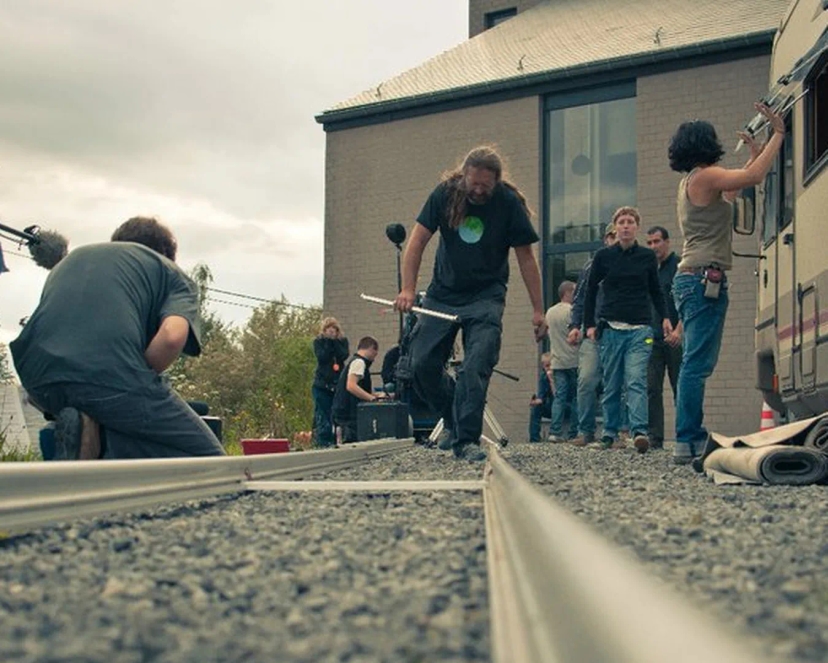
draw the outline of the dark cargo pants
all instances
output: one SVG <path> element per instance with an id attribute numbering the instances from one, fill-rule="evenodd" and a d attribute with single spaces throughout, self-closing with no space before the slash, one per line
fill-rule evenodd
<path id="1" fill-rule="evenodd" d="M 56 416 L 63 407 L 72 407 L 88 415 L 102 426 L 106 452 L 103 456 L 108 459 L 125 459 L 167 457 L 213 456 L 225 455 L 221 444 L 207 425 L 195 412 L 168 384 L 157 378 L 152 384 L 139 387 L 132 391 L 124 391 L 90 384 L 72 383 L 58 383 L 28 390 L 30 398 L 46 411 Z"/>
<path id="2" fill-rule="evenodd" d="M 450 433 L 454 449 L 458 451 L 468 444 L 479 444 L 483 423 L 483 414 L 490 377 L 499 359 L 502 331 L 502 317 L 505 303 L 501 300 L 486 299 L 452 307 L 427 297 L 422 307 L 460 316 L 460 322 L 456 323 L 421 314 L 412 334 L 410 354 L 412 367 L 414 388 L 418 396 L 435 411 L 442 414 L 446 428 Z M 445 370 L 457 333 L 461 328 L 463 332 L 463 360 L 456 370 L 456 384 Z"/>

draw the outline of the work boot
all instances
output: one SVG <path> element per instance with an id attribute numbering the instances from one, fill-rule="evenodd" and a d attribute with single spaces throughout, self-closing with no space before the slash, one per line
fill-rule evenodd
<path id="1" fill-rule="evenodd" d="M 550 435 L 548 438 L 548 442 L 558 444 L 565 443 L 566 441 L 563 437 L 555 435 Z"/>
<path id="2" fill-rule="evenodd" d="M 100 432 L 99 425 L 90 417 L 74 408 L 68 407 L 60 410 L 56 419 L 54 436 L 55 446 L 55 455 L 54 460 L 94 460 L 100 457 Z"/>
<path id="3" fill-rule="evenodd" d="M 624 435 L 621 434 L 611 443 L 610 448 L 614 450 L 621 450 L 626 449 L 628 445 Z M 601 439 L 606 439 L 605 437 Z"/>
<path id="4" fill-rule="evenodd" d="M 633 444 L 638 453 L 643 454 L 647 452 L 649 448 L 649 441 L 648 436 L 640 433 L 635 435 L 633 442 Z"/>
<path id="5" fill-rule="evenodd" d="M 570 440 L 570 444 L 577 447 L 583 447 L 587 446 L 595 441 L 594 435 L 590 434 L 582 434 L 577 436 Z"/>
<path id="6" fill-rule="evenodd" d="M 443 451 L 448 451 L 452 450 L 453 442 L 451 438 L 451 433 L 449 429 L 444 428 L 439 435 L 437 439 L 437 448 Z"/>
<path id="7" fill-rule="evenodd" d="M 473 463 L 485 461 L 487 457 L 485 453 L 480 448 L 478 445 L 471 444 L 467 444 L 459 447 L 455 446 L 453 450 L 455 458 L 459 460 L 465 460 Z"/>

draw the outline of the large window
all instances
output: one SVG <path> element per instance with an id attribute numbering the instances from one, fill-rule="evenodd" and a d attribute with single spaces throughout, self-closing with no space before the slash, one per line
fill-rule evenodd
<path id="1" fill-rule="evenodd" d="M 808 84 L 809 91 L 806 100 L 807 107 L 806 114 L 807 119 L 806 142 L 806 177 L 812 177 L 828 163 L 828 57 L 823 57 L 814 69 L 814 73 Z"/>
<path id="2" fill-rule="evenodd" d="M 794 210 L 794 187 L 793 136 L 791 114 L 786 118 L 786 136 L 782 147 L 765 179 L 764 186 L 763 213 L 763 242 L 765 246 L 769 245 L 777 235 L 778 231 L 784 228 L 793 220 Z"/>
<path id="3" fill-rule="evenodd" d="M 635 83 L 631 83 L 580 94 L 551 97 L 547 100 L 545 171 L 545 275 L 547 304 L 557 301 L 557 287 L 564 280 L 577 280 L 578 273 L 590 255 L 602 245 L 603 229 L 610 220 L 615 209 L 623 205 L 635 205 L 637 197 L 636 128 Z"/>

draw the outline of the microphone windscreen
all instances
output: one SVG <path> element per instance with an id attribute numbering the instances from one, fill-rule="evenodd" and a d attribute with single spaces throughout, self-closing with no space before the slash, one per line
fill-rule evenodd
<path id="1" fill-rule="evenodd" d="M 406 228 L 401 224 L 398 223 L 394 224 L 390 224 L 386 226 L 386 236 L 395 244 L 400 244 L 405 241 L 406 235 Z"/>
<path id="2" fill-rule="evenodd" d="M 40 231 L 37 236 L 37 241 L 31 242 L 28 246 L 29 251 L 36 264 L 48 270 L 50 270 L 60 262 L 68 253 L 68 240 L 62 235 L 53 231 Z"/>

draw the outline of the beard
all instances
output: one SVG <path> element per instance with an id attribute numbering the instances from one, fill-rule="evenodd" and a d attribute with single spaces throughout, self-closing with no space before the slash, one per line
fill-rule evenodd
<path id="1" fill-rule="evenodd" d="M 472 192 L 467 192 L 466 197 L 468 202 L 475 205 L 482 205 L 489 201 L 492 197 L 492 193 L 484 193 L 479 195 Z"/>

